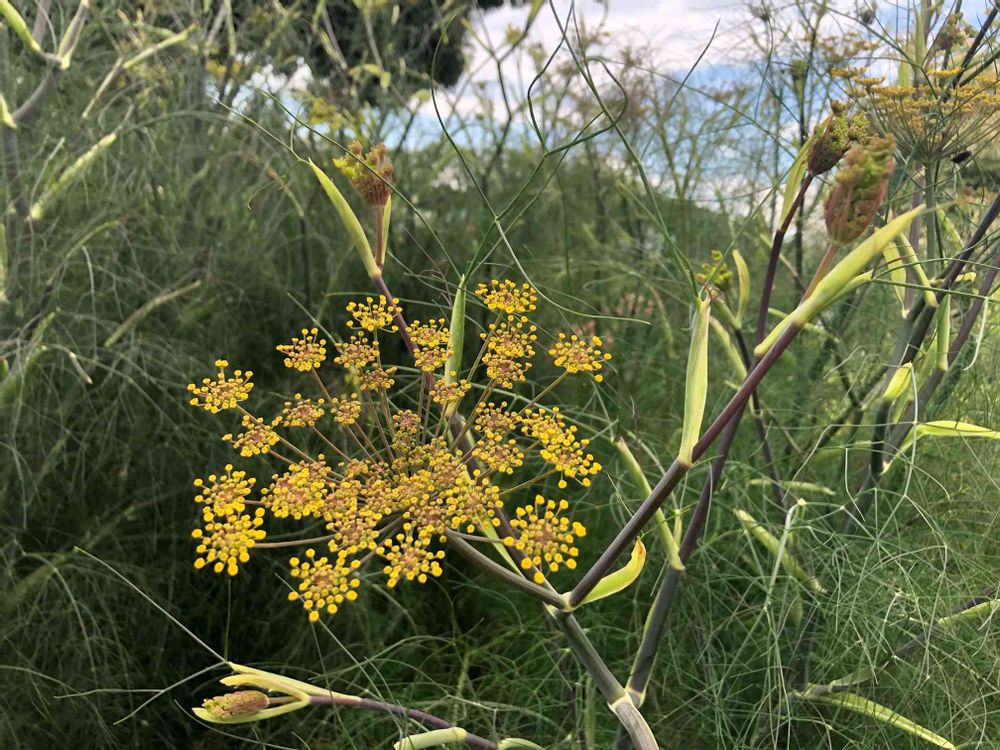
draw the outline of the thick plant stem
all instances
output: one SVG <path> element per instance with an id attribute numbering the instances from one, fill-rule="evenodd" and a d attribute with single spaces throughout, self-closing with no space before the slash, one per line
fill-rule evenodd
<path id="1" fill-rule="evenodd" d="M 634 540 L 690 468 L 689 464 L 675 460 L 630 520 L 597 561 L 587 572 L 570 594 L 570 606 L 576 606 L 607 572 L 616 559 Z M 732 420 L 735 424 L 732 429 L 734 433 L 748 399 L 754 395 L 757 386 L 775 362 L 794 339 L 800 329 L 795 326 L 789 326 L 770 350 L 748 372 L 744 382 L 727 405 L 705 431 L 692 452 L 692 459 L 697 460 Z M 803 201 L 812 179 L 812 174 L 807 172 L 792 205 L 773 238 L 757 319 L 756 341 L 761 341 L 766 333 L 767 316 L 778 264 L 785 235 Z M 698 535 L 707 517 L 713 483 L 709 482 L 705 487 L 710 499 L 703 503 L 699 502 L 689 525 L 696 525 Z M 726 462 L 723 458 L 719 471 Z M 697 540 L 695 535 L 692 548 Z"/>
<path id="2" fill-rule="evenodd" d="M 606 574 L 621 554 L 632 545 L 643 529 L 690 468 L 692 464 L 675 459 L 663 475 L 660 480 L 623 528 L 594 564 L 584 575 L 569 595 L 569 606 L 576 607 Z M 731 421 L 740 415 L 751 394 L 781 355 L 797 336 L 801 328 L 795 325 L 789 325 L 759 362 L 748 374 L 743 383 L 727 404 L 704 432 L 692 450 L 692 461 L 697 461 L 715 441 Z M 696 508 L 690 524 L 703 523 L 707 508 L 702 509 Z"/>
<path id="3" fill-rule="evenodd" d="M 684 571 L 669 567 L 664 573 L 645 622 L 642 637 L 632 667 L 626 688 L 634 703 L 640 707 L 644 702 L 656 655 L 665 630 L 667 619 Z M 729 423 L 721 438 L 711 465 L 708 478 L 704 486 L 682 539 L 679 552 L 680 561 L 685 565 L 696 547 L 708 516 L 715 489 L 720 481 L 731 448 L 741 420 L 743 407 Z"/>
<path id="4" fill-rule="evenodd" d="M 759 341 L 763 339 L 766 332 L 768 311 L 778 265 L 785 236 L 798 210 L 801 206 L 813 178 L 812 173 L 807 173 L 803 179 L 796 197 L 785 218 L 773 237 L 771 249 L 763 287 L 762 296 L 757 319 L 755 340 Z"/>
<path id="5" fill-rule="evenodd" d="M 584 666 L 611 710 L 617 717 L 637 750 L 658 750 L 659 747 L 653 734 L 638 708 L 633 702 L 627 692 L 610 671 L 572 614 L 549 609 L 549 613 L 566 637 L 576 657 Z"/>
<path id="6" fill-rule="evenodd" d="M 336 706 L 376 712 L 396 716 L 405 717 L 431 729 L 450 729 L 457 728 L 452 723 L 423 711 L 364 697 L 346 696 L 338 694 L 309 696 L 309 703 L 318 706 Z M 497 744 L 491 740 L 469 732 L 462 730 L 462 741 L 465 745 L 482 750 L 496 750 Z"/>
<path id="7" fill-rule="evenodd" d="M 875 492 L 888 458 L 897 450 L 905 436 L 906 424 L 913 416 L 913 404 L 909 407 L 890 435 L 889 407 L 886 403 L 876 414 L 869 465 L 855 495 L 853 506 L 846 511 L 841 533 L 849 532 L 855 523 L 860 523 L 874 500 Z M 935 311 L 924 303 L 922 296 L 918 296 L 897 341 L 885 378 L 899 367 L 913 361 L 930 330 Z M 950 289 L 990 227 L 1000 214 L 1000 192 L 998 192 L 973 234 L 966 243 L 961 253 L 952 261 L 935 293 L 939 302 Z M 964 344 L 982 307 L 981 299 L 971 306 L 949 353 L 951 361 Z M 944 375 L 935 369 L 924 387 L 929 397 Z M 982 287 L 988 294 L 996 277 L 996 259 Z"/>

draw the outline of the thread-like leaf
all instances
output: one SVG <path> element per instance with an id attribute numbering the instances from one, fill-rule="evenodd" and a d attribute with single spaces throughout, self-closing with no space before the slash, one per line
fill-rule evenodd
<path id="1" fill-rule="evenodd" d="M 689 466 L 693 461 L 693 449 L 700 436 L 707 396 L 708 384 L 708 341 L 711 298 L 707 296 L 698 301 L 690 346 L 686 373 L 684 418 L 678 460 Z"/>
<path id="2" fill-rule="evenodd" d="M 866 266 L 876 257 L 881 254 L 883 249 L 899 235 L 907 230 L 914 219 L 925 210 L 924 204 L 913 209 L 895 218 L 876 231 L 842 259 L 816 286 L 812 295 L 803 301 L 786 319 L 779 323 L 755 349 L 755 355 L 762 356 L 769 350 L 788 325 L 803 326 L 830 304 L 853 283 L 856 283 Z"/>
<path id="3" fill-rule="evenodd" d="M 44 190 L 41 196 L 30 208 L 30 217 L 33 222 L 42 219 L 49 205 L 70 185 L 77 179 L 82 176 L 95 160 L 105 152 L 117 139 L 117 134 L 113 132 L 105 136 L 74 162 L 52 183 Z"/>
<path id="4" fill-rule="evenodd" d="M 379 276 L 379 270 L 367 237 L 356 215 L 345 198 L 330 178 L 310 158 L 308 162 L 314 174 L 330 200 L 344 225 L 349 237 L 359 253 L 367 271 L 372 278 Z"/>
<path id="5" fill-rule="evenodd" d="M 812 701 L 837 706 L 869 717 L 888 724 L 939 747 L 951 750 L 956 750 L 956 746 L 948 740 L 902 715 L 882 705 L 854 693 L 846 692 L 836 692 L 808 697 Z"/>

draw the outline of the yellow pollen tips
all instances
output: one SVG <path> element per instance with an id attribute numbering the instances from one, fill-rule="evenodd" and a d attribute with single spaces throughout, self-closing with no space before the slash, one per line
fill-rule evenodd
<path id="1" fill-rule="evenodd" d="M 490 281 L 489 287 L 485 284 L 480 284 L 474 293 L 481 298 L 489 310 L 510 315 L 523 315 L 536 309 L 537 293 L 535 289 L 525 282 L 519 285 L 509 280 L 499 280 L 495 279 Z"/>
<path id="2" fill-rule="evenodd" d="M 563 333 L 559 333 L 557 341 L 549 351 L 549 355 L 553 357 L 555 366 L 563 369 L 568 373 L 578 373 L 582 372 L 592 374 L 596 382 L 601 382 L 603 378 L 600 372 L 605 362 L 611 359 L 611 354 L 601 351 L 602 341 L 598 336 L 592 336 L 589 342 L 580 338 L 576 334 L 568 336 Z"/>
<path id="3" fill-rule="evenodd" d="M 204 378 L 199 386 L 193 383 L 186 387 L 191 396 L 188 402 L 193 406 L 198 406 L 211 413 L 217 413 L 223 410 L 235 408 L 239 402 L 245 401 L 253 387 L 251 381 L 252 371 L 235 370 L 231 376 L 226 373 L 229 363 L 225 360 L 215 360 L 215 365 L 218 369 L 215 379 Z"/>
<path id="4" fill-rule="evenodd" d="M 295 369 L 301 372 L 308 372 L 318 369 L 325 360 L 327 355 L 326 340 L 317 337 L 319 329 L 315 328 L 301 330 L 301 337 L 293 337 L 289 344 L 278 345 L 275 349 L 285 355 L 284 363 L 286 367 Z"/>

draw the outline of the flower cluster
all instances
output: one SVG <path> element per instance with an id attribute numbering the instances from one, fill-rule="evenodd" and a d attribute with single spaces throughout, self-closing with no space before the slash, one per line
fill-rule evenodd
<path id="1" fill-rule="evenodd" d="M 853 69 L 837 71 L 840 76 L 848 80 L 851 94 L 883 135 L 894 137 L 903 156 L 925 163 L 952 157 L 961 152 L 973 149 L 992 136 L 1000 122 L 1000 96 L 995 78 L 983 74 L 971 80 L 961 78 L 963 71 L 958 68 L 931 68 L 921 72 L 920 79 L 908 84 L 882 85 L 881 79 L 867 77 L 864 71 Z"/>
<path id="2" fill-rule="evenodd" d="M 366 155 L 360 141 L 353 141 L 348 148 L 348 153 L 343 157 L 333 161 L 334 165 L 350 182 L 367 203 L 373 206 L 385 206 L 391 193 L 394 168 L 387 154 L 387 147 L 383 144 L 371 148 Z"/>
<path id="3" fill-rule="evenodd" d="M 214 363 L 218 371 L 214 380 L 207 378 L 203 379 L 201 385 L 189 384 L 187 388 L 192 395 L 189 402 L 192 406 L 198 406 L 213 414 L 223 410 L 235 408 L 238 403 L 246 400 L 254 385 L 250 381 L 253 373 L 249 371 L 235 370 L 232 376 L 225 374 L 229 364 L 227 360 L 219 359 Z"/>
<path id="4" fill-rule="evenodd" d="M 527 570 L 534 565 L 536 569 L 534 580 L 539 584 L 545 579 L 541 569 L 545 568 L 554 573 L 562 566 L 572 569 L 576 567 L 576 561 L 579 551 L 574 545 L 575 539 L 585 536 L 586 530 L 582 525 L 561 515 L 569 506 L 567 500 L 553 501 L 537 495 L 534 504 L 517 508 L 516 517 L 511 520 L 511 526 L 519 533 L 517 537 L 511 536 L 504 539 L 505 544 L 523 552 L 522 567 Z"/>
<path id="5" fill-rule="evenodd" d="M 519 508 L 508 522 L 499 481 L 512 481 L 516 490 L 541 484 L 554 474 L 561 489 L 573 478 L 586 487 L 601 468 L 588 449 L 589 443 L 557 408 L 546 409 L 534 400 L 491 401 L 495 389 L 516 387 L 533 364 L 538 331 L 527 315 L 534 312 L 538 294 L 529 285 L 497 280 L 479 286 L 476 293 L 496 318 L 482 334 L 482 347 L 468 372 L 445 371 L 455 351 L 454 335 L 443 318 L 406 323 L 397 300 L 373 296 L 347 305 L 347 339 L 332 341 L 332 360 L 342 371 L 338 382 L 353 385 L 353 392 L 331 396 L 322 370 L 327 361 L 327 343 L 313 327 L 277 348 L 290 369 L 309 375 L 318 392 L 309 397 L 296 392 L 273 418 L 254 414 L 243 406 L 251 389 L 249 372 L 226 373 L 227 362 L 219 360 L 217 377 L 189 387 L 193 404 L 213 412 L 237 411 L 242 430 L 224 436 L 243 457 L 265 457 L 283 464 L 253 499 L 255 479 L 227 464 L 224 472 L 196 482 L 204 525 L 195 531 L 197 566 L 235 575 L 254 549 L 295 546 L 295 541 L 265 542 L 265 516 L 277 523 L 308 523 L 326 528 L 326 536 L 303 540 L 304 553 L 291 558 L 292 600 L 301 602 L 312 621 L 355 599 L 367 561 L 378 558 L 388 587 L 404 582 L 422 583 L 441 575 L 447 544 L 456 535 L 480 542 L 495 529 L 527 576 L 540 584 L 548 573 L 574 566 L 578 551 L 574 543 L 586 530 L 566 516 L 568 502 L 536 496 L 535 504 Z M 604 364 L 610 359 L 597 336 L 558 335 L 548 349 L 550 366 L 561 373 L 546 392 L 570 374 L 587 373 L 600 383 Z M 379 337 L 399 333 L 411 347 L 412 369 L 385 365 Z M 395 379 L 411 372 L 418 382 L 395 390 Z M 468 419 L 452 418 L 467 401 L 467 408 Z M 522 470 L 531 474 L 524 480 L 506 478 Z"/>

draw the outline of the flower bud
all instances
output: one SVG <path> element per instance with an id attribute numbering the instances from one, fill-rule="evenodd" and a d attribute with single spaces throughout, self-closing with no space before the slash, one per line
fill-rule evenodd
<path id="1" fill-rule="evenodd" d="M 385 205 L 390 195 L 394 168 L 387 155 L 387 148 L 383 143 L 371 148 L 365 156 L 360 141 L 353 141 L 348 148 L 348 153 L 342 158 L 333 160 L 334 165 L 350 182 L 367 203 L 377 207 Z"/>
<path id="2" fill-rule="evenodd" d="M 813 144 L 809 151 L 807 164 L 811 174 L 817 176 L 825 173 L 837 165 L 852 144 L 862 141 L 868 126 L 868 120 L 861 113 L 849 121 L 846 112 L 846 105 L 834 100 L 831 104 L 832 113 L 815 129 Z"/>
<path id="3" fill-rule="evenodd" d="M 269 698 L 265 693 L 257 690 L 241 690 L 207 699 L 203 703 L 203 709 L 209 713 L 214 719 L 227 720 L 249 716 L 267 708 L 269 704 Z"/>
<path id="4" fill-rule="evenodd" d="M 860 237 L 865 231 L 885 198 L 889 178 L 894 168 L 893 155 L 896 143 L 891 135 L 885 138 L 874 138 L 866 144 L 853 147 L 846 155 L 825 203 L 824 216 L 828 235 L 835 242 L 848 243 Z"/>

